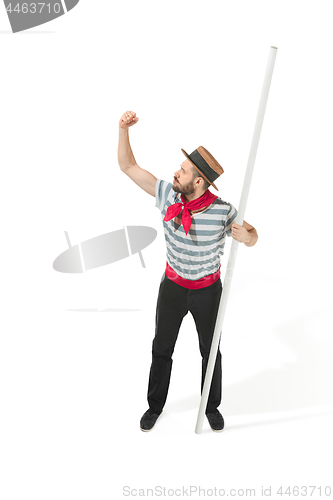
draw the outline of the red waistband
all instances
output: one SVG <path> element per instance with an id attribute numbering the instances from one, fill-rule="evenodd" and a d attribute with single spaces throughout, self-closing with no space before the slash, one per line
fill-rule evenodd
<path id="1" fill-rule="evenodd" d="M 181 277 L 171 268 L 167 261 L 166 266 L 165 273 L 168 278 L 176 283 L 181 286 L 186 288 L 193 289 L 198 289 L 209 286 L 218 280 L 220 276 L 220 265 L 218 270 L 214 273 L 203 277 L 203 278 L 196 280 L 188 280 Z"/>

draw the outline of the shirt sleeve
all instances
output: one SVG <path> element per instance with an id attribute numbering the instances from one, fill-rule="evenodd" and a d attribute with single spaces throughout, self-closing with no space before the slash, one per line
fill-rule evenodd
<path id="1" fill-rule="evenodd" d="M 163 180 L 159 179 L 158 178 L 156 183 L 155 190 L 155 205 L 162 213 L 162 211 L 165 206 L 168 195 L 172 186 L 171 183 L 169 183 Z"/>
<path id="2" fill-rule="evenodd" d="M 229 210 L 225 224 L 225 228 L 227 236 L 231 237 L 232 228 L 232 224 L 234 223 L 238 213 L 237 209 L 232 205 L 230 203 L 230 210 Z"/>

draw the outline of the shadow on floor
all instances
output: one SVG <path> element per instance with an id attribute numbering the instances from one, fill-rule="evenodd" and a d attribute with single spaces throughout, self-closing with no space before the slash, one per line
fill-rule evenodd
<path id="1" fill-rule="evenodd" d="M 272 329 L 279 339 L 285 344 L 295 357 L 295 362 L 289 362 L 279 369 L 267 369 L 249 378 L 223 388 L 223 415 L 227 417 L 233 416 L 252 415 L 248 423 L 244 423 L 227 427 L 232 429 L 310 417 L 332 413 L 331 409 L 324 409 L 333 404 L 333 392 L 332 388 L 333 376 L 332 350 L 333 336 L 333 308 L 328 307 L 318 311 L 306 314 L 291 321 L 286 322 Z M 199 396 L 193 396 L 166 404 L 167 413 L 177 413 L 199 409 L 200 400 Z M 292 412 L 293 415 L 281 415 L 281 419 L 275 415 L 271 417 L 267 414 Z M 256 420 L 256 415 L 261 418 Z M 300 412 L 300 416 L 294 413 Z"/>

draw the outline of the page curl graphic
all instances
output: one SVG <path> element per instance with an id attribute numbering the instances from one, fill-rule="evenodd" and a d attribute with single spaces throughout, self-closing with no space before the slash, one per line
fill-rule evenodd
<path id="1" fill-rule="evenodd" d="M 79 2 L 79 0 L 49 0 L 45 2 L 20 1 L 14 0 L 15 1 L 4 0 L 4 3 L 8 16 L 13 33 L 19 32 L 25 30 L 47 23 L 73 9 Z"/>

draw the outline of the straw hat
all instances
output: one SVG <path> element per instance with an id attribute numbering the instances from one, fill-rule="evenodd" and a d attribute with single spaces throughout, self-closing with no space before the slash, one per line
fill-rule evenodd
<path id="1" fill-rule="evenodd" d="M 196 169 L 204 179 L 208 181 L 217 191 L 218 189 L 214 183 L 214 182 L 224 171 L 222 167 L 208 151 L 204 147 L 200 146 L 194 151 L 189 155 L 182 149 L 181 150 L 183 153 Z"/>

